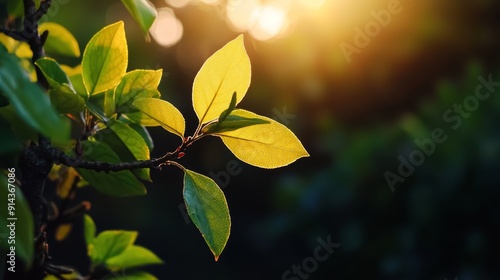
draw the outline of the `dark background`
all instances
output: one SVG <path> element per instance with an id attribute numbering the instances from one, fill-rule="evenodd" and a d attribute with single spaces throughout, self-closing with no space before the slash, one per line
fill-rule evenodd
<path id="1" fill-rule="evenodd" d="M 308 8 L 296 1 L 278 1 L 290 4 L 288 14 L 291 23 L 286 32 L 271 40 L 259 41 L 246 33 L 245 42 L 252 64 L 252 84 L 240 107 L 271 117 L 285 110 L 295 118 L 278 119 L 295 132 L 311 155 L 287 167 L 274 170 L 259 169 L 238 161 L 218 139 L 204 139 L 191 148 L 181 163 L 190 169 L 205 174 L 220 174 L 231 160 L 237 162 L 242 171 L 231 178 L 224 189 L 232 216 L 232 232 L 227 246 L 217 263 L 193 224 L 187 224 L 179 208 L 182 201 L 182 172 L 174 167 L 152 172 L 153 183 L 147 185 L 148 196 L 132 198 L 116 198 L 103 195 L 91 188 L 81 189 L 77 200 L 87 199 L 92 202 L 91 214 L 99 231 L 111 229 L 136 230 L 140 232 L 137 243 L 154 251 L 166 264 L 146 269 L 161 279 L 302 279 L 282 276 L 285 272 L 314 254 L 319 238 L 341 244 L 330 256 L 307 275 L 308 279 L 499 279 L 500 193 L 498 174 L 500 168 L 499 87 L 466 116 L 447 121 L 443 115 L 455 105 L 473 99 L 480 76 L 500 82 L 499 45 L 499 1 L 401 1 L 402 10 L 348 62 L 340 47 L 342 41 L 354 45 L 355 27 L 364 28 L 373 18 L 369 12 L 385 9 L 390 1 L 380 0 L 370 2 L 330 0 L 318 8 Z M 82 50 L 93 34 L 106 25 L 121 19 L 125 21 L 129 50 L 129 70 L 144 68 L 163 68 L 165 73 L 160 86 L 162 97 L 177 106 L 187 119 L 187 132 L 192 132 L 198 124 L 190 102 L 193 78 L 206 58 L 241 32 L 234 30 L 225 13 L 226 0 L 210 5 L 197 1 L 173 11 L 184 27 L 182 39 L 171 47 L 162 47 L 154 41 L 147 43 L 119 1 L 73 1 L 60 1 L 49 20 L 63 24 L 76 36 Z M 414 142 L 430 138 L 433 129 L 442 129 L 446 136 L 414 171 L 391 189 L 384 176 L 387 171 L 398 174 L 399 155 L 406 159 L 418 148 Z M 59 264 L 74 265 L 84 273 L 88 266 L 81 235 L 76 229 L 68 240 L 51 244 L 51 253 Z M 156 146 L 151 156 L 158 156 L 176 147 L 178 139 L 158 127 L 151 130 Z M 61 58 L 64 63 L 75 66 L 80 61 Z M 164 1 L 155 1 L 156 7 L 169 7 Z"/>

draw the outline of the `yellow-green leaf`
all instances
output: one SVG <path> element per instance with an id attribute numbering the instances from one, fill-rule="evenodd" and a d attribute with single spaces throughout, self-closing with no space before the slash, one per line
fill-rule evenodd
<path id="1" fill-rule="evenodd" d="M 87 245 L 89 245 L 93 244 L 96 233 L 96 226 L 93 220 L 90 216 L 85 214 L 84 217 L 84 238 L 86 242 Z"/>
<path id="2" fill-rule="evenodd" d="M 115 93 L 116 106 L 119 107 L 125 105 L 127 102 L 132 101 L 137 98 L 142 98 L 153 97 L 156 93 L 157 88 L 160 82 L 162 75 L 162 69 L 156 70 L 151 70 L 139 69 L 141 70 L 136 70 L 126 73 L 125 75 L 116 88 Z"/>
<path id="3" fill-rule="evenodd" d="M 45 31 L 49 31 L 48 36 L 44 45 L 45 50 L 50 54 L 58 54 L 73 57 L 80 57 L 80 49 L 77 41 L 73 35 L 64 27 L 56 23 L 51 22 L 47 22 L 40 24 L 39 29 L 39 33 L 41 34 Z"/>
<path id="4" fill-rule="evenodd" d="M 241 35 L 231 41 L 207 59 L 199 71 L 195 78 L 193 86 L 193 97 L 192 95 L 194 109 L 201 123 L 216 119 L 230 104 L 233 93 L 236 92 L 236 105 L 243 99 L 250 84 L 251 76 L 251 68 L 250 61 L 244 46 L 244 37 Z"/>
<path id="5" fill-rule="evenodd" d="M 168 102 L 157 98 L 141 98 L 134 101 L 133 105 L 137 108 L 142 112 L 155 120 L 166 130 L 183 138 L 185 130 L 185 121 L 183 116 L 177 108 Z"/>
<path id="6" fill-rule="evenodd" d="M 288 165 L 300 158 L 309 156 L 298 138 L 285 126 L 273 120 L 242 109 L 236 109 L 230 114 L 250 119 L 262 119 L 269 123 L 247 126 L 234 130 L 220 132 L 215 134 L 221 138 L 224 143 L 238 159 L 255 166 L 263 168 L 276 168 Z"/>
<path id="7" fill-rule="evenodd" d="M 87 90 L 91 95 L 97 93 L 105 91 L 116 86 L 124 75 L 126 71 L 128 60 L 128 51 L 123 22 L 119 21 L 104 28 L 94 35 L 87 45 L 84 52 L 82 62 L 82 72 L 84 84 Z"/>
<path id="8" fill-rule="evenodd" d="M 159 257 L 148 249 L 140 246 L 135 245 L 131 245 L 124 251 L 120 254 L 110 258 L 106 260 L 105 264 L 108 269 L 115 271 L 121 269 L 127 269 L 142 266 L 156 264 L 162 264 L 163 262 Z"/>
<path id="9" fill-rule="evenodd" d="M 183 196 L 189 216 L 201 233 L 207 244 L 214 255 L 216 262 L 225 247 L 229 238 L 231 223 L 228 206 L 223 192 L 218 186 L 215 181 L 208 177 L 190 170 L 185 169 Z"/>
<path id="10" fill-rule="evenodd" d="M 134 243 L 139 233 L 135 231 L 115 230 L 102 231 L 98 236 L 94 238 L 93 245 L 94 253 L 91 257 L 93 264 L 99 264 L 121 254 L 129 247 Z"/>

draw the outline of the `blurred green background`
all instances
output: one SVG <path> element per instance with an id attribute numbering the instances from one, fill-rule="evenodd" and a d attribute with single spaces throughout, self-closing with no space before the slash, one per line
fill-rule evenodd
<path id="1" fill-rule="evenodd" d="M 77 37 L 82 51 L 93 34 L 106 25 L 119 20 L 125 21 L 129 50 L 129 70 L 142 68 L 165 69 L 160 88 L 162 97 L 177 106 L 187 119 L 187 131 L 193 131 L 197 124 L 191 101 L 191 85 L 196 73 L 206 58 L 240 33 L 244 33 L 246 46 L 252 63 L 252 84 L 240 107 L 277 119 L 295 132 L 311 155 L 287 167 L 275 170 L 258 169 L 240 162 L 216 139 L 204 139 L 191 148 L 181 163 L 193 170 L 210 175 L 224 185 L 233 223 L 231 237 L 221 258 L 216 263 L 194 224 L 187 224 L 179 207 L 182 202 L 182 173 L 174 167 L 152 172 L 154 183 L 148 185 L 148 196 L 134 198 L 116 198 L 103 195 L 91 188 L 82 189 L 77 198 L 92 201 L 90 214 L 95 220 L 99 231 L 110 229 L 138 230 L 140 234 L 137 243 L 153 250 L 166 264 L 147 269 L 161 279 L 492 279 L 499 279 L 500 193 L 498 174 L 500 167 L 499 86 L 481 87 L 480 94 L 490 95 L 482 100 L 475 96 L 481 77 L 500 82 L 499 46 L 500 6 L 499 1 L 411 1 L 379 0 L 369 1 L 229 0 L 179 0 L 153 1 L 162 16 L 153 29 L 152 41 L 148 44 L 120 1 L 56 1 L 47 20 L 63 24 Z M 58 264 L 74 265 L 84 273 L 88 268 L 82 236 L 76 231 L 70 238 L 49 248 Z M 434 129 L 443 130 L 445 142 L 435 143 L 434 151 L 420 159 L 408 176 L 398 175 L 400 162 L 418 154 L 415 141 L 429 140 Z M 325 260 L 301 274 L 283 274 L 313 255 L 319 239 L 328 239 L 341 245 Z M 154 127 L 151 131 L 156 146 L 153 157 L 176 148 L 177 139 Z M 223 179 L 228 162 L 237 162 L 240 173 Z M 385 178 L 386 171 L 402 177 L 391 185 Z M 61 58 L 62 63 L 76 65 L 80 61 Z M 351 45 L 353 53 L 346 55 L 341 46 Z M 388 6 L 400 12 L 387 14 Z M 375 22 L 376 17 L 381 17 L 383 25 Z M 463 113 L 458 112 L 458 105 L 463 105 Z"/>

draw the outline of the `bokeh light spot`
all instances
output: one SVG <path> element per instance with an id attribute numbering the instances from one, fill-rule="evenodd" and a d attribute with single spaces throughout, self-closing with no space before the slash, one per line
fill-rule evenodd
<path id="1" fill-rule="evenodd" d="M 165 47 L 169 47 L 176 44 L 182 37 L 183 33 L 183 25 L 176 17 L 173 10 L 169 8 L 163 8 L 158 10 L 158 15 L 150 30 L 151 35 L 157 43 Z"/>
<path id="2" fill-rule="evenodd" d="M 276 5 L 269 4 L 261 6 L 257 9 L 255 9 L 253 15 L 256 19 L 255 23 L 250 30 L 250 34 L 257 40 L 268 40 L 280 34 L 281 31 L 283 31 L 286 23 L 287 17 L 285 10 L 281 7 Z"/>

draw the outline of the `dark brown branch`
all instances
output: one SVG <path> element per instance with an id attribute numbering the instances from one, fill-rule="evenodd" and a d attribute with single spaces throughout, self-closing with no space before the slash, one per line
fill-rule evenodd
<path id="1" fill-rule="evenodd" d="M 166 160 L 170 158 L 175 156 L 176 152 L 168 153 L 160 158 L 156 158 L 149 160 L 143 160 L 131 162 L 126 162 L 114 163 L 94 161 L 87 161 L 71 157 L 61 151 L 54 148 L 49 148 L 47 151 L 49 155 L 57 164 L 62 164 L 71 167 L 95 170 L 95 171 L 102 172 L 100 171 L 108 172 L 112 171 L 115 172 L 125 170 L 137 169 L 142 168 L 160 168 Z"/>
<path id="2" fill-rule="evenodd" d="M 0 27 L 0 33 L 3 33 L 8 36 L 16 40 L 21 41 L 26 41 L 26 38 L 24 37 L 22 32 L 17 30 L 8 29 L 1 26 Z"/>

